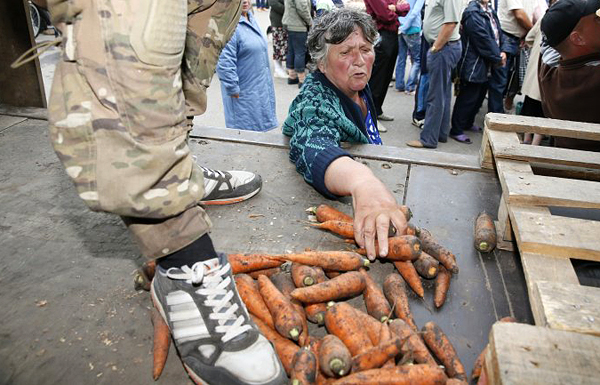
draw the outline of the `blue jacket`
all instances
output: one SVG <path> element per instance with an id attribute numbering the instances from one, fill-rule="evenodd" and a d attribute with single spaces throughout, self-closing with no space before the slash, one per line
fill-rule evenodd
<path id="1" fill-rule="evenodd" d="M 461 23 L 462 55 L 457 67 L 458 74 L 462 80 L 475 83 L 483 83 L 488 81 L 488 73 L 491 65 L 498 65 L 501 61 L 501 49 L 504 39 L 496 12 L 490 7 L 498 29 L 500 44 L 500 48 L 496 42 L 490 19 L 480 5 L 478 1 L 472 0 L 464 11 L 462 17 Z"/>
<path id="2" fill-rule="evenodd" d="M 277 127 L 274 86 L 269 65 L 269 58 L 267 41 L 253 15 L 250 11 L 250 22 L 242 15 L 234 34 L 221 53 L 216 70 L 221 83 L 221 91 L 225 113 L 226 127 L 233 128 L 258 131 L 266 131 Z M 235 94 L 239 94 L 239 99 L 231 98 Z"/>
<path id="3" fill-rule="evenodd" d="M 410 6 L 410 10 L 408 14 L 403 17 L 399 17 L 400 25 L 400 32 L 404 34 L 409 34 L 421 32 L 422 26 L 422 22 L 421 11 L 424 5 L 425 0 L 407 0 Z"/>

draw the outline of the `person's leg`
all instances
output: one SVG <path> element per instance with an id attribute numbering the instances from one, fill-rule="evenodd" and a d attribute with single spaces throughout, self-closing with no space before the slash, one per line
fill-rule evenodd
<path id="1" fill-rule="evenodd" d="M 418 33 L 416 34 L 406 35 L 407 46 L 411 56 L 412 64 L 409 76 L 406 85 L 406 91 L 412 92 L 416 90 L 416 83 L 419 75 L 420 69 L 420 56 L 421 39 Z"/>
<path id="2" fill-rule="evenodd" d="M 428 52 L 427 57 L 427 62 L 429 78 L 429 87 L 427 92 L 425 118 L 423 129 L 420 135 L 420 141 L 425 147 L 436 148 L 440 134 L 440 130 L 443 118 L 444 88 L 442 84 L 445 77 L 445 70 L 443 54 L 443 49 L 435 53 Z"/>
<path id="3" fill-rule="evenodd" d="M 398 51 L 397 34 L 390 31 L 380 30 L 381 40 L 375 48 L 375 60 L 369 85 L 372 93 L 375 106 L 378 117 L 383 115 L 382 106 L 387 93 L 389 84 L 391 80 Z"/>
<path id="4" fill-rule="evenodd" d="M 286 67 L 289 75 L 288 80 L 288 84 L 298 84 L 298 77 L 296 72 L 294 68 L 296 36 L 295 37 L 296 32 L 288 31 L 288 42 L 286 60 Z"/>
<path id="5" fill-rule="evenodd" d="M 404 38 L 404 34 L 398 34 L 398 52 L 396 64 L 395 75 L 395 87 L 397 91 L 405 91 L 405 68 L 408 50 L 408 47 Z"/>
<path id="6" fill-rule="evenodd" d="M 500 113 L 504 113 L 503 96 L 506 83 L 507 70 L 505 65 L 505 67 L 491 67 L 491 75 L 489 79 L 488 96 L 488 112 Z"/>
<path id="7" fill-rule="evenodd" d="M 300 85 L 303 83 L 306 75 L 305 73 L 306 57 L 307 48 L 306 46 L 307 32 L 294 32 L 295 37 L 294 60 L 294 69 L 298 76 Z"/>
<path id="8" fill-rule="evenodd" d="M 444 70 L 442 74 L 443 78 L 442 83 L 444 100 L 442 105 L 443 109 L 442 118 L 438 140 L 441 142 L 446 142 L 448 138 L 450 127 L 451 106 L 453 85 L 451 75 L 453 68 L 455 68 L 461 56 L 462 48 L 460 41 L 453 43 L 448 43 L 442 51 L 444 51 L 444 60 L 443 62 Z"/>
<path id="9" fill-rule="evenodd" d="M 461 81 L 459 94 L 456 98 L 451 119 L 451 125 L 450 136 L 459 141 L 469 142 L 464 138 L 468 138 L 464 131 L 470 129 L 473 125 L 474 119 L 483 102 L 487 88 L 487 83 L 476 83 Z"/>

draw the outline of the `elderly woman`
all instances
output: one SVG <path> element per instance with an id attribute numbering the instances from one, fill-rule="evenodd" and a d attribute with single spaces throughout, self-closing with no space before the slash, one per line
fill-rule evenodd
<path id="1" fill-rule="evenodd" d="M 316 19 L 308 38 L 308 49 L 317 69 L 307 77 L 304 86 L 291 105 L 282 132 L 290 137 L 290 159 L 307 182 L 323 195 L 333 199 L 342 196 L 352 196 L 354 209 L 354 227 L 355 237 L 359 245 L 365 247 L 370 260 L 375 258 L 375 243 L 377 239 L 381 256 L 387 255 L 388 247 L 387 241 L 390 222 L 400 231 L 404 230 L 407 221 L 393 195 L 368 167 L 356 161 L 339 146 L 342 141 L 369 144 L 381 144 L 377 124 L 375 108 L 368 85 L 375 56 L 373 47 L 378 37 L 372 18 L 364 12 L 345 8 L 333 10 Z"/>

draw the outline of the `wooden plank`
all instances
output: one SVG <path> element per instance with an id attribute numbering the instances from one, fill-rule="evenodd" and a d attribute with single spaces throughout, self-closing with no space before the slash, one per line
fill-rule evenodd
<path id="1" fill-rule="evenodd" d="M 479 153 L 480 165 L 482 168 L 489 169 L 494 169 L 494 161 L 492 153 L 492 149 L 489 140 L 488 131 L 487 126 L 484 130 L 482 137 L 482 142 Z"/>
<path id="2" fill-rule="evenodd" d="M 598 181 L 600 182 L 600 170 L 596 169 L 592 169 L 559 165 L 554 164 L 552 165 L 547 164 L 531 163 L 531 166 L 534 174 L 538 175 L 572 179 L 576 179 Z"/>
<path id="3" fill-rule="evenodd" d="M 600 124 L 589 123 L 561 120 L 544 118 L 530 117 L 519 115 L 513 115 L 493 113 L 487 113 L 485 120 L 486 124 L 491 130 L 513 132 L 527 132 L 548 135 L 600 141 Z"/>
<path id="4" fill-rule="evenodd" d="M 43 120 L 48 120 L 47 112 L 47 108 L 31 107 L 17 107 L 5 104 L 0 103 L 0 115 L 7 115 L 21 117 Z"/>
<path id="5" fill-rule="evenodd" d="M 487 129 L 488 136 L 489 140 L 494 156 L 497 152 L 501 152 L 503 149 L 513 147 L 519 146 L 521 144 L 517 134 L 513 132 L 504 132 Z"/>
<path id="6" fill-rule="evenodd" d="M 531 162 L 535 162 L 596 169 L 600 169 L 600 154 L 595 152 L 583 151 L 563 148 L 540 146 L 536 146 L 520 144 L 515 145 L 497 146 L 494 151 L 495 158 L 499 158 L 517 160 Z"/>
<path id="7" fill-rule="evenodd" d="M 536 293 L 543 308 L 544 324 L 550 328 L 600 336 L 600 288 L 584 286 L 576 284 L 571 284 L 542 281 L 536 283 Z"/>
<path id="8" fill-rule="evenodd" d="M 33 37 L 28 5 L 26 1 L 20 0 L 0 1 L 0 48 L 1 55 L 0 60 L 0 102 L 16 106 L 25 106 L 46 107 L 46 99 L 39 61 L 37 58 L 16 69 L 10 67 L 11 63 L 35 44 Z"/>
<path id="9" fill-rule="evenodd" d="M 576 258 L 595 261 L 600 261 L 600 222 L 596 221 L 558 216 L 553 216 L 548 212 L 529 207 L 522 207 L 511 205 L 509 208 L 512 226 L 517 237 L 520 251 L 525 252 L 537 253 L 555 257 Z"/>
<path id="10" fill-rule="evenodd" d="M 600 208 L 600 183 L 592 181 L 566 179 L 560 178 L 530 175 L 508 171 L 503 173 L 503 191 L 508 197 L 508 204 L 543 206 L 571 207 L 588 208 Z"/>
<path id="11" fill-rule="evenodd" d="M 517 173 L 525 175 L 532 175 L 533 173 L 531 166 L 528 163 L 517 161 L 497 159 L 496 162 L 496 168 L 498 177 L 500 181 L 502 187 L 503 195 L 507 193 L 508 189 L 504 175 L 507 173 Z M 508 203 L 507 199 L 504 200 Z"/>
<path id="12" fill-rule="evenodd" d="M 504 241 L 512 241 L 513 237 L 512 236 L 512 230 L 510 221 L 510 217 L 508 208 L 504 194 L 503 193 L 500 200 L 498 212 L 498 225 L 497 232 L 501 235 L 500 239 Z"/>
<path id="13" fill-rule="evenodd" d="M 490 380 L 490 384 L 514 385 L 549 385 L 570 384 L 587 385 L 598 384 L 600 376 L 600 337 L 516 323 L 495 323 L 490 333 L 489 353 L 486 362 L 486 367 Z"/>

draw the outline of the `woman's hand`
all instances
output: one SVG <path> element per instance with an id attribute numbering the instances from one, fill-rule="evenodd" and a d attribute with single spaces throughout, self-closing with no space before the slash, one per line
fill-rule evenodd
<path id="1" fill-rule="evenodd" d="M 376 178 L 373 180 L 358 184 L 352 193 L 354 212 L 354 229 L 355 239 L 359 246 L 364 247 L 370 260 L 374 260 L 377 255 L 375 249 L 375 242 L 377 242 L 379 250 L 379 255 L 383 257 L 387 256 L 388 250 L 388 237 L 390 233 L 390 224 L 394 227 L 398 233 L 404 233 L 407 221 L 404 215 L 392 194 L 381 181 Z"/>

